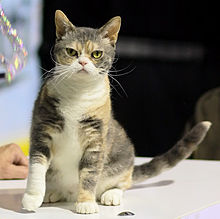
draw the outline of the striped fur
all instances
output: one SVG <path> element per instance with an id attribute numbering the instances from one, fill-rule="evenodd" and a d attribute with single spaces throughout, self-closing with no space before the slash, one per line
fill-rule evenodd
<path id="1" fill-rule="evenodd" d="M 163 170 L 174 166 L 193 152 L 205 136 L 210 126 L 209 122 L 200 123 L 171 149 L 167 153 L 154 158 L 151 162 L 138 166 L 134 166 L 134 147 L 124 130 L 114 118 L 112 114 L 108 73 L 113 63 L 115 52 L 115 45 L 120 27 L 120 17 L 113 18 L 105 25 L 99 29 L 75 27 L 61 11 L 57 11 L 55 16 L 57 40 L 54 51 L 57 63 L 55 68 L 42 86 L 35 104 L 33 114 L 31 134 L 30 167 L 27 188 L 22 201 L 25 209 L 30 210 L 36 210 L 43 202 L 71 201 L 75 203 L 74 208 L 75 212 L 85 214 L 96 213 L 98 210 L 97 199 L 104 205 L 117 205 L 121 203 L 123 191 L 127 189 L 136 183 L 158 174 Z M 102 51 L 100 58 L 94 58 L 91 54 L 96 50 Z"/>

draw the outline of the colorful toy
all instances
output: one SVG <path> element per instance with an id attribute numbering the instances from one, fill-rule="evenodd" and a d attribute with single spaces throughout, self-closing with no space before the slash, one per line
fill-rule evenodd
<path id="1" fill-rule="evenodd" d="M 6 70 L 4 74 L 5 79 L 9 82 L 11 82 L 17 73 L 18 72 L 23 68 L 26 62 L 27 54 L 28 54 L 26 49 L 25 48 L 21 39 L 18 35 L 16 29 L 12 28 L 11 24 L 7 17 L 6 16 L 2 7 L 1 2 L 0 3 L 0 29 L 3 34 L 8 38 L 12 46 L 13 50 L 13 54 L 11 58 L 11 59 L 6 58 L 3 54 L 0 53 L 0 62 Z"/>

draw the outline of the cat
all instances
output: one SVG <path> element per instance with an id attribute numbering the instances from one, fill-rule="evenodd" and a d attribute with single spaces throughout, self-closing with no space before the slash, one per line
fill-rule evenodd
<path id="1" fill-rule="evenodd" d="M 134 184 L 157 175 L 165 169 L 173 167 L 182 160 L 190 156 L 205 136 L 211 124 L 207 121 L 199 123 L 167 152 L 154 158 L 149 162 L 138 166 L 134 166 L 135 153 L 133 144 L 127 136 L 125 131 L 118 122 L 114 119 L 111 107 L 110 88 L 108 74 L 114 59 L 117 39 L 122 19 L 118 16 L 113 18 L 99 29 L 74 26 L 62 11 L 57 10 L 55 14 L 56 38 L 54 53 L 56 64 L 54 72 L 43 83 L 34 107 L 31 130 L 30 162 L 27 186 L 22 202 L 25 210 L 34 211 L 43 203 L 63 201 L 74 202 L 73 208 L 76 213 L 89 214 L 99 212 L 97 201 L 104 205 L 121 205 L 123 191 L 129 188 Z"/>

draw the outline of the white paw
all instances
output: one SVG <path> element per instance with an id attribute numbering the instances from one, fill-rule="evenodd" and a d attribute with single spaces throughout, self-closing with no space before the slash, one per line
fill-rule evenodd
<path id="1" fill-rule="evenodd" d="M 22 202 L 23 208 L 29 211 L 36 211 L 36 209 L 40 207 L 43 201 L 43 197 L 42 194 L 35 194 L 25 193 L 23 197 Z"/>
<path id="2" fill-rule="evenodd" d="M 95 202 L 91 201 L 89 202 L 79 202 L 75 203 L 74 207 L 74 211 L 77 213 L 82 214 L 90 214 L 97 213 L 99 210 L 98 204 L 94 201 Z"/>
<path id="3" fill-rule="evenodd" d="M 119 189 L 111 189 L 109 190 L 108 190 L 102 194 L 101 199 L 101 204 L 106 205 L 112 205 L 116 206 L 117 205 L 121 205 L 119 204 L 123 201 L 122 200 L 123 191 Z"/>
<path id="4" fill-rule="evenodd" d="M 57 202 L 61 200 L 61 195 L 59 193 L 55 192 L 46 192 L 44 199 L 45 200 L 42 202 L 46 203 L 52 203 Z"/>

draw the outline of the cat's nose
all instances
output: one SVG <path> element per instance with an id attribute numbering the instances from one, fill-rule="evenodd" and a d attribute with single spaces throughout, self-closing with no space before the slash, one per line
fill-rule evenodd
<path id="1" fill-rule="evenodd" d="M 87 64 L 89 64 L 85 61 L 79 61 L 79 65 L 80 63 L 83 67 Z"/>

